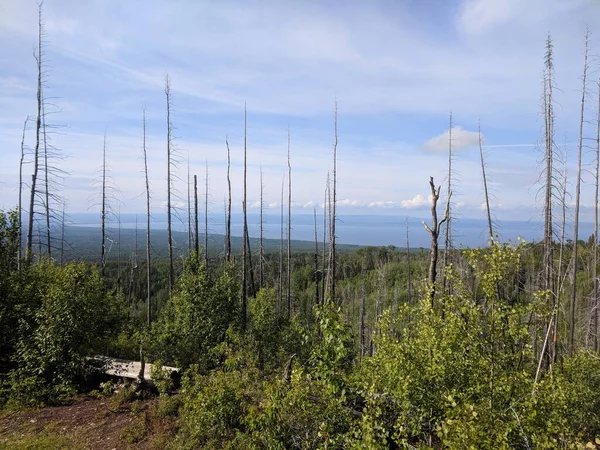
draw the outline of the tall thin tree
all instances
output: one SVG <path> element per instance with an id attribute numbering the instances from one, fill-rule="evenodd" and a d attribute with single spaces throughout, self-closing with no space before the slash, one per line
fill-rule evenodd
<path id="1" fill-rule="evenodd" d="M 283 309 L 283 281 L 284 277 L 283 266 L 283 259 L 284 237 L 284 191 L 285 175 L 283 175 L 282 180 L 281 191 L 280 214 L 280 236 L 279 259 L 279 297 L 278 302 L 280 313 Z"/>
<path id="2" fill-rule="evenodd" d="M 151 225 L 150 221 L 151 217 L 150 202 L 150 190 L 147 159 L 146 138 L 146 109 L 144 105 L 143 110 L 142 148 L 144 163 L 145 186 L 146 200 L 146 292 L 146 315 L 147 325 L 150 326 L 152 318 L 151 293 Z"/>
<path id="3" fill-rule="evenodd" d="M 264 206 L 263 193 L 264 189 L 263 176 L 262 165 L 260 168 L 260 225 L 259 248 L 259 286 L 261 290 L 264 286 L 264 273 L 263 269 L 264 259 L 263 236 L 263 212 Z"/>
<path id="4" fill-rule="evenodd" d="M 242 253 L 242 285 L 241 290 L 242 330 L 246 330 L 247 312 L 247 237 L 248 233 L 247 222 L 247 110 L 245 104 L 244 113 L 244 157 L 243 161 L 244 166 L 243 171 L 243 220 Z"/>
<path id="5" fill-rule="evenodd" d="M 594 347 L 595 352 L 599 350 L 599 338 L 598 334 L 599 330 L 600 315 L 599 308 L 600 304 L 599 299 L 598 258 L 598 252 L 599 212 L 599 199 L 600 169 L 600 78 L 597 83 L 598 93 L 597 121 L 596 126 L 596 159 L 595 182 L 595 214 L 594 237 L 594 285 L 592 311 L 592 327 L 594 339 Z"/>
<path id="6" fill-rule="evenodd" d="M 209 232 L 208 227 L 209 193 L 209 172 L 208 163 L 206 159 L 205 166 L 205 209 L 204 213 L 205 223 L 205 232 L 204 236 L 205 240 L 204 245 L 204 259 L 205 267 L 208 268 L 209 254 L 208 256 L 209 249 L 208 238 Z"/>
<path id="7" fill-rule="evenodd" d="M 42 91 L 43 69 L 43 37 L 44 33 L 42 9 L 43 1 L 38 4 L 38 44 L 37 53 L 34 51 L 34 57 L 36 61 L 37 69 L 37 110 L 35 132 L 35 144 L 33 158 L 33 171 L 30 189 L 30 198 L 28 216 L 28 227 L 26 245 L 26 260 L 30 261 L 32 256 L 33 234 L 33 226 L 35 211 L 35 200 L 37 192 L 37 186 L 39 167 L 39 156 L 42 115 L 43 94 Z"/>
<path id="8" fill-rule="evenodd" d="M 554 292 L 553 285 L 553 266 L 554 262 L 553 249 L 553 222 L 552 209 L 554 166 L 554 123 L 555 119 L 554 112 L 554 102 L 553 98 L 554 80 L 553 45 L 551 37 L 548 36 L 546 42 L 545 64 L 544 75 L 544 92 L 543 99 L 545 130 L 545 170 L 544 174 L 545 178 L 544 189 L 545 190 L 544 201 L 544 289 L 550 292 Z"/>
<path id="9" fill-rule="evenodd" d="M 579 128 L 578 155 L 578 159 L 575 198 L 573 246 L 573 264 L 571 286 L 571 293 L 569 307 L 570 314 L 569 319 L 569 354 L 573 355 L 575 344 L 574 340 L 575 336 L 576 308 L 578 261 L 579 218 L 581 183 L 582 151 L 583 143 L 583 128 L 585 108 L 586 90 L 586 83 L 588 67 L 588 55 L 590 31 L 587 29 L 584 38 L 584 64 L 582 78 L 582 91 Z"/>
<path id="10" fill-rule="evenodd" d="M 430 177 L 431 203 L 432 224 L 430 228 L 423 220 L 423 225 L 430 235 L 431 239 L 430 261 L 428 277 L 429 287 L 429 292 L 428 296 L 432 307 L 434 306 L 434 302 L 436 289 L 435 284 L 437 276 L 438 246 L 438 241 L 440 228 L 448 219 L 448 211 L 446 210 L 442 219 L 438 221 L 437 204 L 440 195 L 441 185 L 436 188 L 432 177 Z M 448 193 L 451 197 L 452 192 Z"/>
<path id="11" fill-rule="evenodd" d="M 188 151 L 187 162 L 187 203 L 188 235 L 188 252 L 191 252 L 193 244 L 192 222 L 191 211 L 191 193 L 190 170 L 190 166 L 189 153 Z"/>
<path id="12" fill-rule="evenodd" d="M 199 233 L 198 212 L 198 196 L 197 179 L 197 175 L 194 175 L 194 250 L 196 257 L 199 255 Z"/>
<path id="13" fill-rule="evenodd" d="M 336 98 L 334 112 L 334 133 L 333 156 L 333 189 L 332 212 L 332 216 L 330 220 L 331 234 L 330 242 L 331 252 L 331 284 L 330 293 L 331 299 L 334 303 L 336 300 L 336 220 L 337 184 L 337 157 L 338 135 L 338 111 L 337 100 Z"/>
<path id="14" fill-rule="evenodd" d="M 104 276 L 105 265 L 106 257 L 106 228 L 107 206 L 107 202 L 106 189 L 107 185 L 106 172 L 106 130 L 104 134 L 102 158 L 103 158 L 102 167 L 102 181 L 101 204 L 101 259 L 100 263 L 101 269 L 101 275 Z"/>
<path id="15" fill-rule="evenodd" d="M 322 260 L 322 287 L 321 292 L 322 300 L 322 304 L 324 304 L 326 299 L 326 278 L 329 273 L 326 260 L 327 227 L 327 212 L 329 207 L 328 204 L 328 197 L 330 176 L 328 171 L 326 180 L 326 184 L 324 192 L 323 215 L 323 237 Z"/>
<path id="16" fill-rule="evenodd" d="M 21 271 L 22 255 L 23 240 L 22 205 L 23 177 L 23 168 L 25 153 L 25 137 L 27 128 L 27 124 L 29 120 L 30 116 L 27 116 L 24 122 L 21 143 L 21 153 L 19 167 L 19 186 L 18 209 L 18 224 L 19 222 L 18 236 L 17 257 L 18 271 Z"/>
<path id="17" fill-rule="evenodd" d="M 490 242 L 493 245 L 495 239 L 494 235 L 490 204 L 489 197 L 487 180 L 486 173 L 486 168 L 483 151 L 482 145 L 483 139 L 481 131 L 481 123 L 479 120 L 478 129 L 478 139 L 480 158 L 484 191 L 484 194 L 488 227 Z"/>
<path id="18" fill-rule="evenodd" d="M 166 74 L 164 80 L 164 89 L 166 100 L 166 114 L 167 136 L 167 228 L 168 250 L 169 264 L 168 281 L 169 293 L 172 290 L 174 283 L 173 250 L 172 227 L 172 207 L 171 200 L 172 178 L 171 170 L 172 164 L 172 142 L 173 138 L 172 134 L 173 128 L 171 118 L 171 106 L 170 79 L 169 74 Z"/>
<path id="19" fill-rule="evenodd" d="M 452 177 L 453 146 L 452 134 L 453 122 L 452 112 L 450 113 L 449 121 L 448 142 L 448 165 L 447 188 L 446 194 L 447 194 L 446 210 L 448 213 L 448 218 L 445 224 L 444 253 L 444 272 L 443 281 L 444 287 L 445 289 L 447 280 L 445 274 L 445 269 L 450 262 L 450 255 L 452 244 L 451 207 Z"/>
<path id="20" fill-rule="evenodd" d="M 225 246 L 225 257 L 227 262 L 229 262 L 231 257 L 231 216 L 232 194 L 231 185 L 230 170 L 231 166 L 230 149 L 227 136 L 226 138 L 227 154 L 227 172 L 228 194 L 228 199 L 226 219 Z"/>
<path id="21" fill-rule="evenodd" d="M 318 305 L 320 300 L 319 293 L 319 271 L 318 262 L 319 256 L 318 241 L 317 220 L 317 216 L 316 207 L 314 207 L 314 234 L 315 242 L 314 265 L 314 271 L 315 293 L 315 305 Z"/>
<path id="22" fill-rule="evenodd" d="M 407 269 L 407 300 L 410 305 L 412 299 L 412 295 L 411 264 L 410 246 L 409 237 L 409 227 L 408 216 L 405 221 L 406 235 L 406 247 Z"/>
<path id="23" fill-rule="evenodd" d="M 287 289 L 286 293 L 287 303 L 287 309 L 288 319 L 290 318 L 292 311 L 292 297 L 291 293 L 292 273 L 292 260 L 291 237 L 291 214 L 292 192 L 292 177 L 290 155 L 290 131 L 288 126 L 287 147 L 288 177 L 288 202 L 287 245 Z"/>

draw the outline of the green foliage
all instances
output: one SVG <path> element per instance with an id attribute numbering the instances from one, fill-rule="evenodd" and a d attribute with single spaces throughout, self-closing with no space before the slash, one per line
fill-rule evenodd
<path id="1" fill-rule="evenodd" d="M 224 448 L 241 448 L 233 444 L 245 431 L 246 427 L 244 421 L 245 416 L 252 402 L 251 392 L 252 388 L 251 375 L 237 371 L 225 372 L 219 370 L 207 375 L 198 374 L 198 366 L 191 366 L 185 375 L 182 385 L 182 397 L 184 406 L 181 412 L 182 425 L 179 436 L 179 447 L 192 449 L 199 448 L 216 449 Z"/>
<path id="2" fill-rule="evenodd" d="M 205 369 L 214 367 L 217 362 L 212 350 L 225 339 L 227 328 L 237 317 L 237 283 L 230 270 L 226 268 L 219 276 L 211 277 L 204 266 L 197 257 L 190 257 L 183 273 L 177 281 L 173 294 L 153 325 L 150 342 L 150 353 L 153 358 L 185 368 L 193 364 L 198 364 Z"/>
<path id="3" fill-rule="evenodd" d="M 118 329 L 123 318 L 122 309 L 114 298 L 106 294 L 103 283 L 97 270 L 88 268 L 83 264 L 71 263 L 61 267 L 51 261 L 43 261 L 28 268 L 20 287 L 23 296 L 30 301 L 21 308 L 18 326 L 18 338 L 14 359 L 16 366 L 11 372 L 12 399 L 20 403 L 52 402 L 72 393 L 82 384 L 85 373 L 84 357 L 103 350 Z"/>
<path id="4" fill-rule="evenodd" d="M 254 442 L 262 448 L 269 449 L 305 449 L 328 448 L 343 448 L 345 436 L 349 429 L 352 417 L 350 411 L 344 406 L 345 396 L 334 393 L 329 385 L 322 381 L 314 381 L 303 369 L 296 369 L 290 381 L 275 380 L 265 385 L 265 399 L 261 402 L 260 407 L 251 409 L 246 420 Z"/>
<path id="5" fill-rule="evenodd" d="M 310 373 L 313 378 L 327 382 L 335 393 L 343 390 L 345 377 L 350 369 L 355 355 L 354 342 L 349 325 L 343 319 L 341 308 L 328 300 L 324 305 L 314 307 L 315 317 L 315 328 L 312 333 L 304 333 L 304 342 L 308 347 L 309 356 L 307 363 Z"/>
<path id="6" fill-rule="evenodd" d="M 510 409 L 519 409 L 523 398 L 530 394 L 535 367 L 524 363 L 532 360 L 532 348 L 528 345 L 530 329 L 524 319 L 541 310 L 545 301 L 541 298 L 526 304 L 509 304 L 498 296 L 498 285 L 518 263 L 521 248 L 497 245 L 486 251 L 475 251 L 467 257 L 481 286 L 481 297 L 473 298 L 450 268 L 445 273 L 452 291 L 440 297 L 437 308 L 433 309 L 427 300 L 422 300 L 415 306 L 405 305 L 399 308 L 397 318 L 392 317 L 389 311 L 382 317 L 376 341 L 377 349 L 375 356 L 365 361 L 358 378 L 367 405 L 357 436 L 382 444 L 394 442 L 398 445 L 421 444 L 447 446 L 451 448 L 501 448 L 510 445 L 518 434 L 518 425 Z"/>
<path id="7" fill-rule="evenodd" d="M 19 229 L 18 216 L 16 211 L 5 212 L 0 209 L 0 376 L 6 374 L 12 366 L 10 359 L 15 350 L 18 334 L 13 331 L 20 315 L 20 310 L 28 299 L 22 298 L 19 294 L 18 286 L 17 259 L 18 234 Z"/>
<path id="8" fill-rule="evenodd" d="M 160 396 L 165 397 L 173 389 L 174 383 L 171 374 L 168 370 L 164 369 L 161 361 L 155 361 L 152 367 L 151 374 L 152 381 L 158 391 Z"/>

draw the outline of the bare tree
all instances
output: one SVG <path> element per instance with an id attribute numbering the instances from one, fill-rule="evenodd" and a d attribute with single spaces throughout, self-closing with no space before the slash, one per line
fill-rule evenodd
<path id="1" fill-rule="evenodd" d="M 62 266 L 64 263 L 64 256 L 65 234 L 65 212 L 66 206 L 64 202 L 62 206 L 61 228 L 61 232 L 60 251 L 60 265 Z"/>
<path id="2" fill-rule="evenodd" d="M 33 52 L 37 65 L 37 110 L 35 132 L 35 143 L 33 159 L 33 171 L 30 189 L 30 199 L 28 215 L 28 226 L 26 246 L 26 260 L 30 262 L 32 255 L 33 226 L 35 211 L 35 200 L 37 191 L 36 188 L 38 179 L 39 165 L 39 157 L 40 139 L 42 120 L 42 113 L 43 95 L 42 91 L 43 69 L 43 34 L 44 36 L 42 9 L 43 4 L 41 1 L 38 5 L 38 44 L 37 53 Z"/>
<path id="3" fill-rule="evenodd" d="M 552 362 L 556 362 L 558 351 L 558 295 L 562 291 L 562 287 L 567 274 L 562 274 L 565 270 L 563 260 L 565 244 L 567 202 L 566 204 L 567 194 L 568 157 L 568 151 L 565 136 L 564 155 L 564 160 L 563 175 L 561 189 L 561 197 L 560 202 L 562 211 L 561 232 L 559 247 L 559 252 L 557 274 L 556 281 L 557 291 L 554 295 L 553 313 L 551 319 L 551 326 L 553 327 L 552 346 L 550 349 L 550 357 Z"/>
<path id="4" fill-rule="evenodd" d="M 407 268 L 407 300 L 410 305 L 412 297 L 411 267 L 410 248 L 409 235 L 409 231 L 408 216 L 405 223 L 406 231 L 406 246 Z"/>
<path id="5" fill-rule="evenodd" d="M 452 113 L 450 113 L 448 139 L 448 166 L 447 189 L 447 196 L 446 209 L 448 216 L 445 226 L 444 253 L 444 272 L 443 279 L 444 289 L 446 286 L 446 282 L 445 269 L 449 263 L 450 253 L 452 245 L 451 239 L 451 197 L 452 187 L 451 183 L 452 179 L 452 171 L 453 149 L 452 134 L 453 120 Z"/>
<path id="6" fill-rule="evenodd" d="M 247 113 L 246 106 L 245 104 L 244 115 L 244 161 L 243 184 L 243 233 L 242 242 L 242 277 L 241 298 L 242 320 L 242 330 L 246 331 L 247 311 L 247 237 L 248 233 L 247 222 Z"/>
<path id="7" fill-rule="evenodd" d="M 594 236 L 594 281 L 593 294 L 592 317 L 592 327 L 594 339 L 594 350 L 599 351 L 599 338 L 598 334 L 599 330 L 599 291 L 598 268 L 598 248 L 599 216 L 599 195 L 600 173 L 600 78 L 597 83 L 598 91 L 598 104 L 597 113 L 596 136 L 596 159 L 595 182 L 595 213 Z"/>
<path id="8" fill-rule="evenodd" d="M 548 36 L 546 43 L 544 78 L 544 94 L 543 98 L 545 129 L 545 174 L 544 224 L 544 289 L 553 292 L 553 244 L 552 240 L 553 236 L 552 209 L 553 185 L 554 135 L 554 110 L 553 95 L 554 81 L 553 44 L 550 36 Z"/>
<path id="9" fill-rule="evenodd" d="M 284 236 L 284 190 L 285 174 L 282 178 L 281 194 L 280 213 L 280 237 L 279 260 L 279 303 L 280 312 L 283 308 L 283 280 L 284 276 L 283 269 L 283 258 Z"/>
<path id="10" fill-rule="evenodd" d="M 150 220 L 151 216 L 150 203 L 150 191 L 147 160 L 146 139 L 146 110 L 144 105 L 143 110 L 143 135 L 142 148 L 144 163 L 145 186 L 146 196 L 146 285 L 147 293 L 146 304 L 147 325 L 150 326 L 152 317 L 151 302 L 151 242 L 150 238 L 151 234 L 151 227 Z"/>
<path id="11" fill-rule="evenodd" d="M 104 276 L 105 263 L 106 259 L 106 226 L 107 208 L 106 185 L 106 130 L 104 134 L 103 149 L 102 178 L 101 209 L 101 259 L 100 263 L 101 267 L 101 275 Z"/>
<path id="12" fill-rule="evenodd" d="M 199 255 L 199 234 L 198 213 L 198 198 L 197 179 L 197 175 L 194 175 L 194 250 L 196 257 Z"/>
<path id="13" fill-rule="evenodd" d="M 586 87 L 586 83 L 588 67 L 588 60 L 589 38 L 590 34 L 589 29 L 587 29 L 584 38 L 584 65 L 582 79 L 582 91 L 580 115 L 579 130 L 578 153 L 578 160 L 576 184 L 575 199 L 574 224 L 573 251 L 573 263 L 571 289 L 571 294 L 569 307 L 570 311 L 569 326 L 569 354 L 573 355 L 574 349 L 575 323 L 578 262 L 578 244 L 580 199 L 581 183 L 582 148 L 583 144 L 583 128 L 585 107 Z"/>
<path id="14" fill-rule="evenodd" d="M 27 128 L 27 124 L 29 120 L 30 116 L 27 116 L 24 122 L 22 134 L 21 147 L 21 152 L 19 168 L 19 187 L 18 210 L 18 215 L 19 227 L 18 234 L 17 257 L 18 271 L 21 271 L 22 249 L 23 228 L 22 221 L 22 202 L 23 180 L 23 167 L 25 152 L 25 136 Z"/>
<path id="15" fill-rule="evenodd" d="M 172 178 L 171 169 L 173 164 L 172 155 L 172 148 L 173 138 L 172 134 L 173 128 L 171 118 L 171 106 L 170 79 L 169 75 L 166 73 L 164 80 L 164 89 L 166 100 L 167 143 L 167 230 L 169 266 L 169 293 L 172 289 L 174 284 L 173 251 L 172 226 L 172 206 L 171 202 Z"/>
<path id="16" fill-rule="evenodd" d="M 429 297 L 432 308 L 434 304 L 435 292 L 435 285 L 437 274 L 438 246 L 438 240 L 440 228 L 448 219 L 448 211 L 447 208 L 442 219 L 438 223 L 437 204 L 439 198 L 441 187 L 440 185 L 436 190 L 432 176 L 429 180 L 432 198 L 431 203 L 432 224 L 430 228 L 423 220 L 423 225 L 430 235 L 431 239 L 430 262 L 428 279 L 429 285 Z M 448 194 L 451 196 L 452 192 Z"/>
<path id="17" fill-rule="evenodd" d="M 331 300 L 335 303 L 336 295 L 336 233 L 335 229 L 336 223 L 336 210 L 337 188 L 337 157 L 338 135 L 338 113 L 337 100 L 335 101 L 334 118 L 334 134 L 333 157 L 333 191 L 332 212 L 332 216 L 330 221 L 331 233 L 330 243 L 331 251 L 331 285 L 330 292 Z"/>
<path id="18" fill-rule="evenodd" d="M 292 311 L 292 298 L 291 294 L 292 272 L 292 267 L 291 232 L 291 213 L 292 191 L 292 177 L 290 157 L 290 131 L 288 126 L 287 147 L 288 175 L 288 215 L 287 238 L 287 291 L 286 295 L 287 301 L 287 309 L 288 319 L 291 315 Z"/>
<path id="19" fill-rule="evenodd" d="M 226 136 L 227 156 L 227 172 L 228 194 L 227 214 L 226 220 L 225 253 L 226 261 L 229 262 L 231 257 L 231 205 L 232 201 L 231 196 L 231 187 L 230 170 L 231 164 L 229 143 Z"/>
<path id="20" fill-rule="evenodd" d="M 187 212 L 188 218 L 187 216 L 188 222 L 188 251 L 191 251 L 193 243 L 192 225 L 191 208 L 191 194 L 190 171 L 190 166 L 189 153 L 188 151 L 187 162 Z"/>
<path id="21" fill-rule="evenodd" d="M 486 167 L 482 148 L 482 144 L 483 138 L 481 132 L 481 124 L 479 121 L 478 128 L 478 138 L 480 158 L 484 191 L 487 218 L 489 235 L 491 244 L 493 245 L 495 241 L 491 212 L 488 189 L 486 173 Z"/>
<path id="22" fill-rule="evenodd" d="M 264 189 L 263 176 L 262 165 L 260 168 L 260 226 L 259 249 L 259 286 L 261 290 L 264 285 L 264 280 L 263 265 L 264 261 L 263 240 L 263 193 Z"/>
<path id="23" fill-rule="evenodd" d="M 322 287 L 321 291 L 322 297 L 322 303 L 325 304 L 327 287 L 326 289 L 326 276 L 329 273 L 326 261 L 326 253 L 327 231 L 327 212 L 329 207 L 328 204 L 329 180 L 329 172 L 327 173 L 326 184 L 324 193 L 323 214 L 323 237 L 322 260 Z"/>
<path id="24" fill-rule="evenodd" d="M 314 232 L 315 242 L 314 265 L 314 270 L 315 292 L 315 305 L 319 305 L 319 275 L 318 258 L 319 254 L 318 245 L 317 222 L 317 217 L 316 206 L 314 209 Z"/>
<path id="25" fill-rule="evenodd" d="M 205 168 L 205 215 L 204 213 L 205 219 L 205 234 L 204 257 L 205 267 L 208 268 L 208 253 L 209 249 L 208 244 L 208 236 L 209 232 L 208 227 L 208 211 L 209 189 L 209 176 L 208 163 L 206 159 Z"/>

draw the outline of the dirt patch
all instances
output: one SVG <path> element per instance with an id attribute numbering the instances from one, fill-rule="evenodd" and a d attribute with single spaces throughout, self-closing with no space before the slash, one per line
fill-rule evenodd
<path id="1" fill-rule="evenodd" d="M 159 447 L 174 431 L 174 420 L 156 419 L 154 412 L 160 400 L 156 399 L 133 402 L 116 407 L 112 406 L 110 399 L 82 396 L 73 400 L 70 404 L 31 410 L 3 413 L 0 417 L 0 448 L 76 448 L 96 450 L 138 448 L 147 449 Z"/>

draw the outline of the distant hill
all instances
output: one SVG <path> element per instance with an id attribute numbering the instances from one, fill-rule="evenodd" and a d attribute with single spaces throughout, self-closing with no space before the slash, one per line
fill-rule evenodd
<path id="1" fill-rule="evenodd" d="M 79 260 L 94 261 L 98 259 L 100 254 L 101 231 L 99 227 L 88 227 L 66 226 L 65 231 L 64 259 L 69 260 Z M 144 228 L 137 230 L 137 237 L 135 229 L 117 229 L 109 228 L 107 232 L 107 259 L 117 259 L 120 251 L 121 258 L 128 258 L 135 251 L 137 239 L 138 259 L 145 253 L 146 232 Z M 152 257 L 157 258 L 168 258 L 167 235 L 166 230 L 152 230 L 151 235 Z M 174 254 L 179 258 L 187 254 L 188 236 L 186 232 L 176 231 L 172 233 L 174 243 Z M 209 255 L 214 256 L 224 253 L 225 236 L 221 234 L 208 234 Z M 313 252 L 315 247 L 314 241 L 292 240 L 292 251 L 297 252 Z M 280 246 L 280 239 L 263 239 L 264 252 L 278 251 Z M 242 238 L 238 236 L 232 236 L 232 253 L 240 253 L 242 246 Z M 362 247 L 358 245 L 337 244 L 338 251 L 351 251 Z M 259 249 L 259 238 L 250 238 L 250 246 L 253 252 Z M 199 237 L 201 247 L 204 246 L 205 235 L 201 233 Z M 318 248 L 322 248 L 321 242 Z"/>

